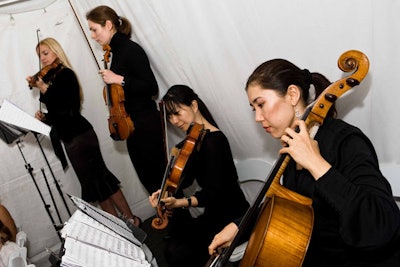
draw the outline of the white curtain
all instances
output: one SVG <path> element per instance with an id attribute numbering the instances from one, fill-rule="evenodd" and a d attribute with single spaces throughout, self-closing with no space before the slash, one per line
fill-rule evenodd
<path id="1" fill-rule="evenodd" d="M 207 0 L 199 1 L 169 0 L 85 1 L 71 0 L 81 25 L 67 0 L 42 1 L 28 1 L 20 4 L 0 6 L 0 63 L 1 67 L 0 84 L 0 105 L 5 98 L 32 115 L 39 107 L 37 89 L 29 90 L 24 77 L 38 72 L 38 59 L 34 52 L 37 38 L 54 37 L 62 44 L 81 82 L 84 93 L 83 114 L 93 124 L 101 142 L 101 148 L 107 165 L 122 181 L 123 189 L 134 212 L 146 219 L 154 213 L 147 202 L 147 194 L 141 185 L 132 166 L 123 142 L 114 142 L 108 137 L 107 113 L 102 94 L 103 83 L 98 74 L 98 66 L 102 66 L 103 51 L 99 45 L 91 39 L 85 16 L 86 12 L 99 5 L 108 5 L 132 22 L 134 33 L 132 39 L 140 44 L 148 54 L 160 88 L 161 97 L 172 84 L 186 84 L 193 88 L 207 104 L 230 142 L 235 159 L 260 158 L 272 162 L 276 159 L 280 143 L 266 135 L 262 128 L 256 124 L 244 90 L 245 82 L 249 75 L 260 63 L 273 58 L 285 58 L 304 68 L 325 74 L 332 82 L 347 76 L 337 68 L 337 59 L 345 51 L 355 49 L 364 52 L 370 60 L 370 70 L 364 81 L 337 101 L 339 117 L 361 128 L 370 138 L 374 144 L 381 162 L 399 171 L 400 165 L 399 143 L 400 127 L 396 100 L 400 98 L 400 92 L 395 85 L 400 63 L 399 37 L 400 29 L 400 2 L 395 0 L 337 0 L 289 0 L 273 1 L 251 0 Z M 27 231 L 31 240 L 30 255 L 40 254 L 44 247 L 56 244 L 58 240 L 16 144 L 10 145 L 0 142 L 0 201 L 10 209 L 18 225 Z M 33 168 L 33 173 L 44 193 L 45 199 L 50 202 L 41 168 L 45 169 L 46 177 L 51 180 L 51 175 L 33 135 L 29 133 L 21 142 L 26 160 Z M 47 137 L 40 136 L 41 143 L 63 191 L 80 196 L 80 187 L 72 168 L 64 172 L 55 156 Z M 170 127 L 170 145 L 175 144 L 182 136 Z M 394 192 L 400 192 L 400 183 L 393 179 L 392 184 Z M 62 210 L 62 217 L 67 218 L 66 212 Z"/>

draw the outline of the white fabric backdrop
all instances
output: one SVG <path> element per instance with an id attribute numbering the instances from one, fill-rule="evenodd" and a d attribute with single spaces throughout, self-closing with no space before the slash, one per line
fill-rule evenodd
<path id="1" fill-rule="evenodd" d="M 164 94 L 170 85 L 179 83 L 191 86 L 209 106 L 221 128 L 228 136 L 235 159 L 260 158 L 273 162 L 277 157 L 279 143 L 266 135 L 261 127 L 255 123 L 244 90 L 244 85 L 249 74 L 261 63 L 269 59 L 278 57 L 288 59 L 300 67 L 325 74 L 332 82 L 346 76 L 337 67 L 337 59 L 345 50 L 356 49 L 364 52 L 370 59 L 370 70 L 363 83 L 338 100 L 339 117 L 361 128 L 370 138 L 374 144 L 381 162 L 390 167 L 391 175 L 395 176 L 400 168 L 399 140 L 400 130 L 396 100 L 400 98 L 400 91 L 395 87 L 400 61 L 399 41 L 400 19 L 400 2 L 395 0 L 353 0 L 349 1 L 311 0 L 307 1 L 293 0 L 272 1 L 250 0 L 191 1 L 175 0 L 83 1 L 71 0 L 100 67 L 103 52 L 98 44 L 91 40 L 85 17 L 86 12 L 98 5 L 107 4 L 132 22 L 134 30 L 133 40 L 137 41 L 147 52 L 160 87 L 160 95 Z M 54 37 L 62 44 L 81 82 L 84 92 L 83 113 L 94 126 L 99 137 L 104 158 L 108 166 L 122 181 L 123 189 L 134 212 L 146 219 L 153 213 L 147 202 L 147 195 L 137 178 L 126 151 L 124 143 L 112 141 L 108 136 L 107 113 L 102 94 L 103 83 L 98 74 L 98 67 L 83 33 L 67 0 L 26 1 L 23 5 L 0 6 L 0 46 L 1 52 L 0 105 L 5 98 L 16 104 L 28 113 L 33 114 L 38 108 L 38 92 L 27 88 L 25 77 L 38 71 L 38 60 L 34 49 L 38 38 Z M 27 231 L 31 241 L 29 252 L 31 256 L 38 254 L 47 246 L 55 245 L 58 240 L 17 147 L 0 142 L 0 201 L 8 207 L 20 227 Z M 51 176 L 33 135 L 29 134 L 22 141 L 23 151 L 44 193 L 46 200 L 50 201 L 40 169 L 44 168 L 50 180 Z M 70 169 L 64 173 L 52 150 L 47 137 L 39 137 L 57 178 L 66 192 L 80 196 L 80 188 L 74 172 Z M 400 196 L 400 184 L 397 177 L 391 180 L 394 191 Z M 170 143 L 174 144 L 181 137 L 170 128 Z M 68 216 L 63 212 L 64 220 Z"/>

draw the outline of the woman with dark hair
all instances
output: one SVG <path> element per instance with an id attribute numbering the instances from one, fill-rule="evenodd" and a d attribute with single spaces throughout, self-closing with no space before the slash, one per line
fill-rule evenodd
<path id="1" fill-rule="evenodd" d="M 166 165 L 161 119 L 155 100 L 158 94 L 158 85 L 150 66 L 148 58 L 142 47 L 138 44 L 130 39 L 132 31 L 131 25 L 127 19 L 118 15 L 114 10 L 107 6 L 99 6 L 88 12 L 86 16 L 91 33 L 91 37 L 102 46 L 110 45 L 111 49 L 111 65 L 109 69 L 105 69 L 100 71 L 102 78 L 106 84 L 116 84 L 122 86 L 125 98 L 125 109 L 132 119 L 135 129 L 133 133 L 127 138 L 127 148 L 131 160 L 141 182 L 149 193 L 153 192 L 158 189 L 161 183 Z"/>
<path id="2" fill-rule="evenodd" d="M 163 98 L 165 104 L 168 121 L 186 133 L 193 122 L 203 125 L 206 131 L 201 142 L 199 151 L 194 152 L 193 157 L 186 166 L 184 181 L 174 196 L 162 198 L 161 200 L 168 209 L 174 209 L 170 222 L 168 245 L 165 253 L 168 263 L 173 267 L 186 266 L 204 266 L 208 258 L 207 247 L 213 237 L 222 227 L 235 218 L 243 215 L 249 206 L 238 184 L 238 178 L 229 143 L 223 132 L 219 130 L 215 121 L 205 104 L 192 89 L 184 85 L 175 85 L 170 88 Z M 204 213 L 196 218 L 191 217 L 189 207 L 199 207 L 204 208 Z M 186 187 L 191 186 L 195 180 L 200 188 L 191 195 L 185 195 L 183 192 Z M 148 197 L 153 207 L 157 207 L 160 189 Z"/>
<path id="3" fill-rule="evenodd" d="M 315 87 L 315 99 L 331 82 L 319 73 L 311 73 L 306 69 L 302 70 L 290 62 L 283 59 L 273 59 L 258 66 L 248 79 L 246 89 L 249 102 L 255 112 L 255 120 L 260 123 L 266 132 L 283 143 L 281 154 L 288 153 L 293 159 L 287 166 L 283 175 L 283 186 L 312 199 L 314 214 L 314 225 L 310 243 L 303 266 L 400 266 L 400 212 L 393 198 L 390 185 L 380 171 L 377 157 L 373 145 L 361 130 L 339 119 L 334 118 L 334 109 L 330 112 L 314 138 L 311 138 L 304 122 L 301 118 L 309 102 L 314 99 L 310 94 L 310 88 Z M 236 234 L 238 227 L 232 222 L 216 235 L 209 247 L 209 254 L 214 253 L 217 247 L 228 246 Z M 299 132 L 294 131 L 295 127 L 299 127 Z"/>

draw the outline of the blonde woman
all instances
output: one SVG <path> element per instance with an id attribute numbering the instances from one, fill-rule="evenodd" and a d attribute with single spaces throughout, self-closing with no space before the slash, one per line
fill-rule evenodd
<path id="1" fill-rule="evenodd" d="M 123 194 L 120 188 L 120 182 L 107 168 L 102 157 L 97 136 L 88 120 L 80 114 L 82 94 L 78 80 L 60 44 L 54 38 L 46 38 L 37 45 L 36 50 L 38 54 L 43 68 L 47 66 L 53 66 L 52 71 L 48 71 L 48 77 L 44 76 L 43 79 L 27 76 L 27 82 L 40 90 L 40 101 L 46 105 L 48 112 L 44 113 L 41 111 L 36 112 L 35 117 L 40 120 L 52 126 L 52 131 L 56 131 L 56 134 L 64 144 L 67 155 L 76 174 L 80 182 L 82 190 L 82 199 L 88 202 L 98 202 L 101 208 L 105 211 L 116 216 L 120 213 L 131 219 L 136 226 L 139 226 L 141 222 L 140 218 L 133 215 Z"/>

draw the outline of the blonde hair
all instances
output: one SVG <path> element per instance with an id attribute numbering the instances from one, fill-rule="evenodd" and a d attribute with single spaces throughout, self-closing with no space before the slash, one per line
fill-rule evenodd
<path id="1" fill-rule="evenodd" d="M 62 64 L 64 66 L 68 68 L 73 69 L 63 49 L 57 40 L 53 38 L 49 37 L 42 40 L 37 44 L 36 49 L 36 50 L 38 54 L 40 53 L 39 48 L 40 45 L 46 45 L 53 52 L 54 52 Z M 81 102 L 83 101 L 83 92 L 79 82 L 78 80 L 79 86 L 79 91 Z"/>
<path id="2" fill-rule="evenodd" d="M 48 46 L 51 51 L 55 53 L 64 66 L 69 68 L 72 69 L 72 67 L 64 51 L 59 43 L 54 38 L 50 38 L 50 37 L 42 40 L 38 43 L 36 47 L 37 53 L 39 53 L 39 47 L 40 45 L 44 45 Z"/>

